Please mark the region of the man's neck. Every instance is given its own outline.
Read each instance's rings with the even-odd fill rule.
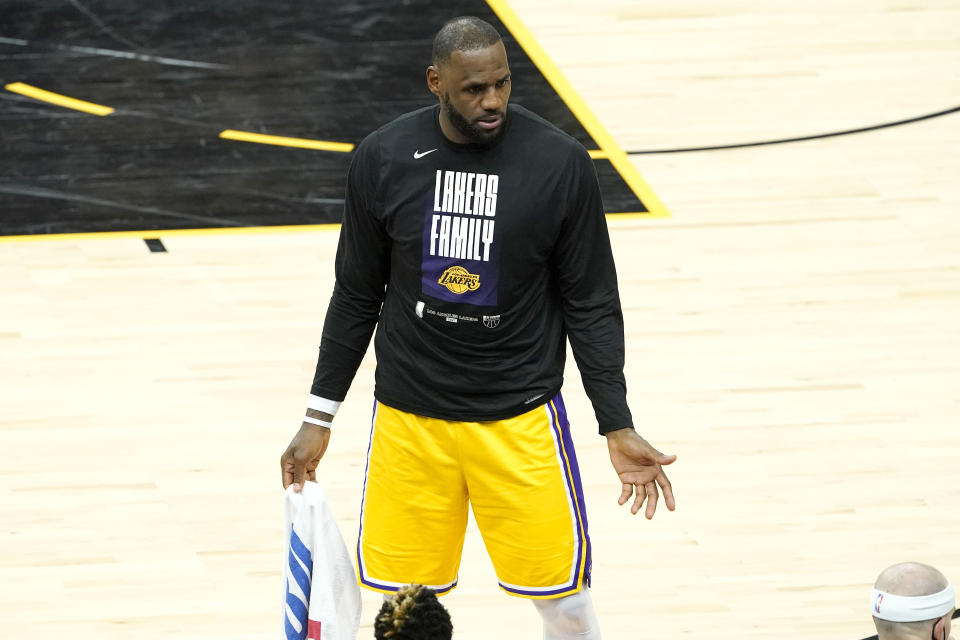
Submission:
[[[459,131],[456,128],[447,116],[442,106],[439,112],[439,122],[442,133],[448,140],[456,144],[466,144],[471,141]]]

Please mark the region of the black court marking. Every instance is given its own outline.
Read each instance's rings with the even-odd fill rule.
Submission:
[[[151,252],[168,252],[162,241],[158,238],[145,238],[144,241]]]
[[[874,635],[861,639],[863,640],[878,640],[878,636],[879,635],[875,634]],[[953,613],[952,618],[953,619],[955,619],[960,618],[960,610],[958,610]]]
[[[960,105],[951,108],[912,118],[859,128],[827,133],[804,136],[747,143],[694,147],[632,151],[627,151],[628,155],[644,155],[678,153],[703,151],[722,150],[782,144],[849,135],[894,127],[945,116],[960,111]]]
[[[216,0],[191,6],[175,0],[156,0],[146,15],[141,4],[93,0],[53,3],[5,0],[0,57],[0,85],[17,81],[116,108],[109,117],[90,116],[0,90],[0,235],[127,231],[336,223],[340,221],[345,175],[351,154],[260,145],[218,139],[223,129],[355,143],[392,118],[436,100],[426,89],[424,76],[434,33],[445,20],[458,15],[473,14],[490,22],[503,34],[514,78],[512,101],[526,106],[569,133],[589,149],[600,148],[487,4],[480,0],[382,2],[378,0],[314,3],[307,12],[298,0]],[[607,212],[645,212],[649,210],[606,159],[596,161]],[[167,55],[186,60],[201,60],[223,68],[172,67],[154,60]],[[100,55],[93,51],[115,49],[119,41],[142,55],[130,58]]]

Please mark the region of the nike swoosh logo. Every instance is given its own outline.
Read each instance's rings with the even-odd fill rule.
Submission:
[[[438,148],[435,148],[430,150],[421,153],[418,150],[413,153],[414,159],[419,159],[437,150],[438,150]]]

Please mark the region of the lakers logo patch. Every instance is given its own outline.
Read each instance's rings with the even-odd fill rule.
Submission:
[[[481,285],[479,275],[472,274],[461,266],[453,266],[446,269],[437,281],[441,285],[445,287],[454,294],[463,294],[469,291],[476,291]]]

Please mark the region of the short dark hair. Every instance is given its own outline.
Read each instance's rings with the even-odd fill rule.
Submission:
[[[432,63],[438,65],[449,62],[452,52],[456,50],[463,51],[473,51],[491,46],[502,40],[500,35],[494,27],[482,19],[472,16],[461,16],[447,21],[440,29],[433,40]]]
[[[413,584],[401,587],[393,597],[384,602],[376,618],[374,628],[375,640],[449,640],[452,636],[452,624],[449,614],[439,601],[434,591],[422,585]]]

